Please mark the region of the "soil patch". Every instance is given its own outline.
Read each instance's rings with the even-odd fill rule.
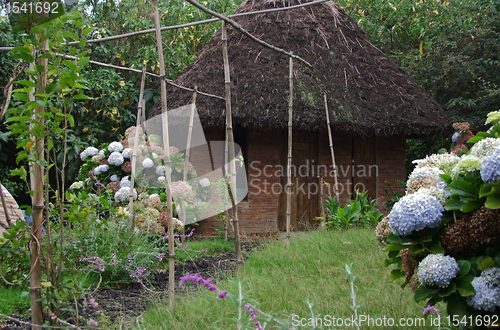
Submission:
[[[135,323],[143,312],[154,303],[161,301],[168,303],[168,271],[159,271],[154,276],[150,283],[146,283],[148,288],[156,293],[149,292],[137,283],[117,289],[102,290],[78,300],[78,313],[81,326],[86,326],[81,320],[104,320],[108,327],[112,325],[126,325],[119,328],[128,328],[126,324]],[[205,279],[210,278],[215,282],[228,277],[234,273],[236,262],[235,252],[229,252],[216,256],[207,256],[175,265],[175,282],[177,283],[185,273],[198,274]],[[21,321],[7,320],[0,324],[0,330],[18,330],[31,329],[30,325],[21,322],[30,322],[29,317],[15,315],[12,317]],[[249,242],[242,244],[243,260],[247,259],[252,249],[256,247],[256,243]],[[76,323],[76,315],[72,313],[67,315],[66,321],[72,324]],[[186,290],[176,287],[176,294],[186,294]],[[90,302],[93,297],[98,306],[94,308]]]

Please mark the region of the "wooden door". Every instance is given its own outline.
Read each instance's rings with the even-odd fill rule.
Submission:
[[[352,190],[352,198],[355,198],[356,188],[361,194],[368,190],[368,197],[371,199],[377,199],[377,179],[378,175],[377,158],[377,141],[376,137],[365,137],[355,136],[353,139],[353,156],[352,183],[353,181]]]
[[[291,209],[291,219],[290,217],[291,230],[304,230],[318,226],[318,222],[314,218],[320,216],[319,201],[319,180],[317,171],[318,167],[319,134],[315,132],[298,131],[293,133],[292,154],[292,176]],[[280,163],[283,169],[280,181],[282,189],[279,200],[278,225],[279,230],[286,230],[286,220],[287,198],[286,192],[287,176],[287,160],[288,150],[287,131],[283,130],[281,135],[280,144]]]

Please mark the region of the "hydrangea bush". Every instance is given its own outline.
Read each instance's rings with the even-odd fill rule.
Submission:
[[[498,111],[489,114],[486,124],[494,124],[487,132],[479,132],[473,137],[468,123],[457,123],[453,126],[457,131],[452,138],[460,148],[455,148],[447,154],[432,155],[413,162],[418,165],[408,178],[406,194],[394,206],[387,218],[378,225],[376,233],[377,239],[383,243],[388,254],[385,264],[396,266],[391,272],[392,279],[404,278],[403,288],[408,285],[415,292],[415,302],[425,301],[425,306],[432,306],[441,301],[446,302],[449,315],[467,316],[469,329],[475,327],[476,316],[498,314],[500,306],[500,129]]]
[[[98,149],[92,145],[81,152],[80,158],[84,163],[81,167],[77,180],[69,188],[74,192],[86,191],[104,196],[118,207],[122,205],[120,217],[125,218],[129,216],[128,210],[125,206],[129,204],[131,192],[131,179],[133,151],[132,146],[136,131],[136,127],[131,127],[125,131],[124,140],[101,144]],[[161,220],[166,211],[165,177],[166,173],[163,157],[162,137],[155,135],[145,136],[139,127],[139,139],[136,156],[135,182],[132,194],[133,198],[136,202],[134,205],[136,230],[163,235],[164,227],[167,223]],[[174,201],[174,216],[178,216],[180,204],[184,206],[186,217],[197,218],[197,204],[202,204],[209,199],[212,187],[209,179],[205,178],[196,182],[196,172],[190,162],[187,167],[187,182],[182,181],[184,166],[184,154],[179,152],[178,148],[170,146],[172,194]],[[183,229],[177,225],[178,230]]]

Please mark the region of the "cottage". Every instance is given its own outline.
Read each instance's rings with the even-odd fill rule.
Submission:
[[[302,57],[312,64],[311,68],[297,61],[294,67],[293,145],[292,176],[293,187],[291,227],[295,230],[302,230],[317,225],[313,219],[321,214],[321,185],[324,193],[333,195],[334,174],[328,139],[324,98],[326,93],[331,122],[338,176],[338,185],[342,204],[351,199],[356,190],[367,191],[371,198],[378,198],[381,204],[388,199],[386,182],[396,188],[396,180],[405,180],[405,139],[408,134],[422,135],[435,133],[449,125],[449,120],[442,109],[412,78],[399,68],[368,40],[364,33],[340,7],[331,1],[319,4],[283,11],[244,16],[235,19],[242,27],[259,38]],[[240,230],[243,235],[259,234],[284,230],[286,223],[286,193],[287,135],[289,82],[288,78],[289,60],[285,55],[274,52],[250,40],[228,26],[228,43],[235,142],[241,146],[248,172],[248,194],[239,205]],[[180,74],[175,83],[221,96],[225,95],[220,31],[214,35],[195,61]],[[208,141],[225,140],[225,103],[221,100],[198,95],[196,105]],[[247,0],[240,5],[237,12],[247,12],[305,3],[297,0]],[[189,104],[192,94],[174,88],[169,88],[167,104],[170,109]],[[217,224],[214,219],[200,221],[199,232],[214,233]],[[151,114],[159,114],[161,110],[158,103]]]

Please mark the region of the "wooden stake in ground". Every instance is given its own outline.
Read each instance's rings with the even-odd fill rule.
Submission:
[[[138,103],[138,107],[136,119],[136,125],[134,137],[134,141],[131,162],[132,160],[131,178],[130,180],[131,182],[129,198],[129,220],[128,227],[132,229],[135,213],[133,206],[134,198],[133,191],[134,193],[135,177],[135,173],[137,154],[139,135],[139,131],[144,122],[144,115],[143,117],[144,109],[144,105],[143,98],[145,81],[146,71],[145,67],[143,67],[142,72],[142,76],[140,89],[140,93]]]
[[[43,322],[41,296],[41,271],[40,266],[41,262],[41,248],[40,243],[41,233],[41,229],[43,222],[44,196],[43,197],[44,181],[43,183],[44,174],[43,167],[37,162],[31,165],[33,172],[31,186],[33,192],[32,203],[32,237],[30,253],[31,257],[30,295],[31,305],[31,317],[32,329],[40,329]],[[44,67],[43,71],[38,71],[38,80],[37,93],[44,93],[46,85],[46,73],[48,62],[48,58],[39,58],[37,65]],[[36,140],[34,145],[35,157],[40,162],[44,160],[44,141],[34,137],[32,138]],[[41,39],[43,47],[43,52],[48,52],[48,40]],[[35,116],[45,110],[42,106],[35,109]],[[39,125],[45,124],[40,120]]]
[[[194,115],[196,104],[197,90],[197,86],[195,86],[195,91],[193,94],[193,100],[191,106],[190,118],[187,139],[185,156],[183,170],[183,181],[186,182],[187,180],[187,172],[191,151],[192,131],[193,129]],[[185,225],[185,209],[183,205],[181,205],[181,220]],[[183,225],[181,236],[181,242],[185,241],[184,240],[185,232],[185,228]]]
[[[236,166],[235,162],[234,139],[232,121],[231,99],[230,78],[230,72],[228,56],[227,39],[227,31],[225,21],[222,21],[222,43],[224,67],[225,87],[226,111],[226,138],[228,146],[229,168],[230,197],[232,205],[235,242],[236,256],[236,264],[237,276],[241,275],[241,266],[242,262],[241,257],[241,249],[238,218],[238,208],[235,201],[237,197],[236,190]]]
[[[336,196],[337,201],[340,201],[339,196],[338,187],[337,170],[335,158],[334,153],[333,142],[329,116],[327,98],[326,94],[324,94],[325,111],[326,111],[327,124],[329,137],[329,143],[331,154],[332,161],[332,165],[334,170],[334,189]]]
[[[171,180],[170,169],[170,151],[168,131],[168,117],[167,112],[165,70],[162,42],[160,28],[160,23],[158,9],[157,0],[153,0],[154,15],[156,32],[156,36],[157,50],[159,58],[160,70],[162,118],[163,137],[164,149],[164,160],[165,166],[166,188],[167,212],[168,230],[169,252],[169,305],[172,312],[174,308],[175,272],[175,256],[174,235],[172,209]]]
[[[293,104],[293,58],[289,56],[289,90],[290,88],[289,97],[289,110],[288,133],[288,144],[287,167],[287,183],[286,188],[287,198],[286,221],[286,246],[289,247],[290,243],[290,232],[291,210],[291,201],[292,187],[291,176],[292,154],[292,126]]]

